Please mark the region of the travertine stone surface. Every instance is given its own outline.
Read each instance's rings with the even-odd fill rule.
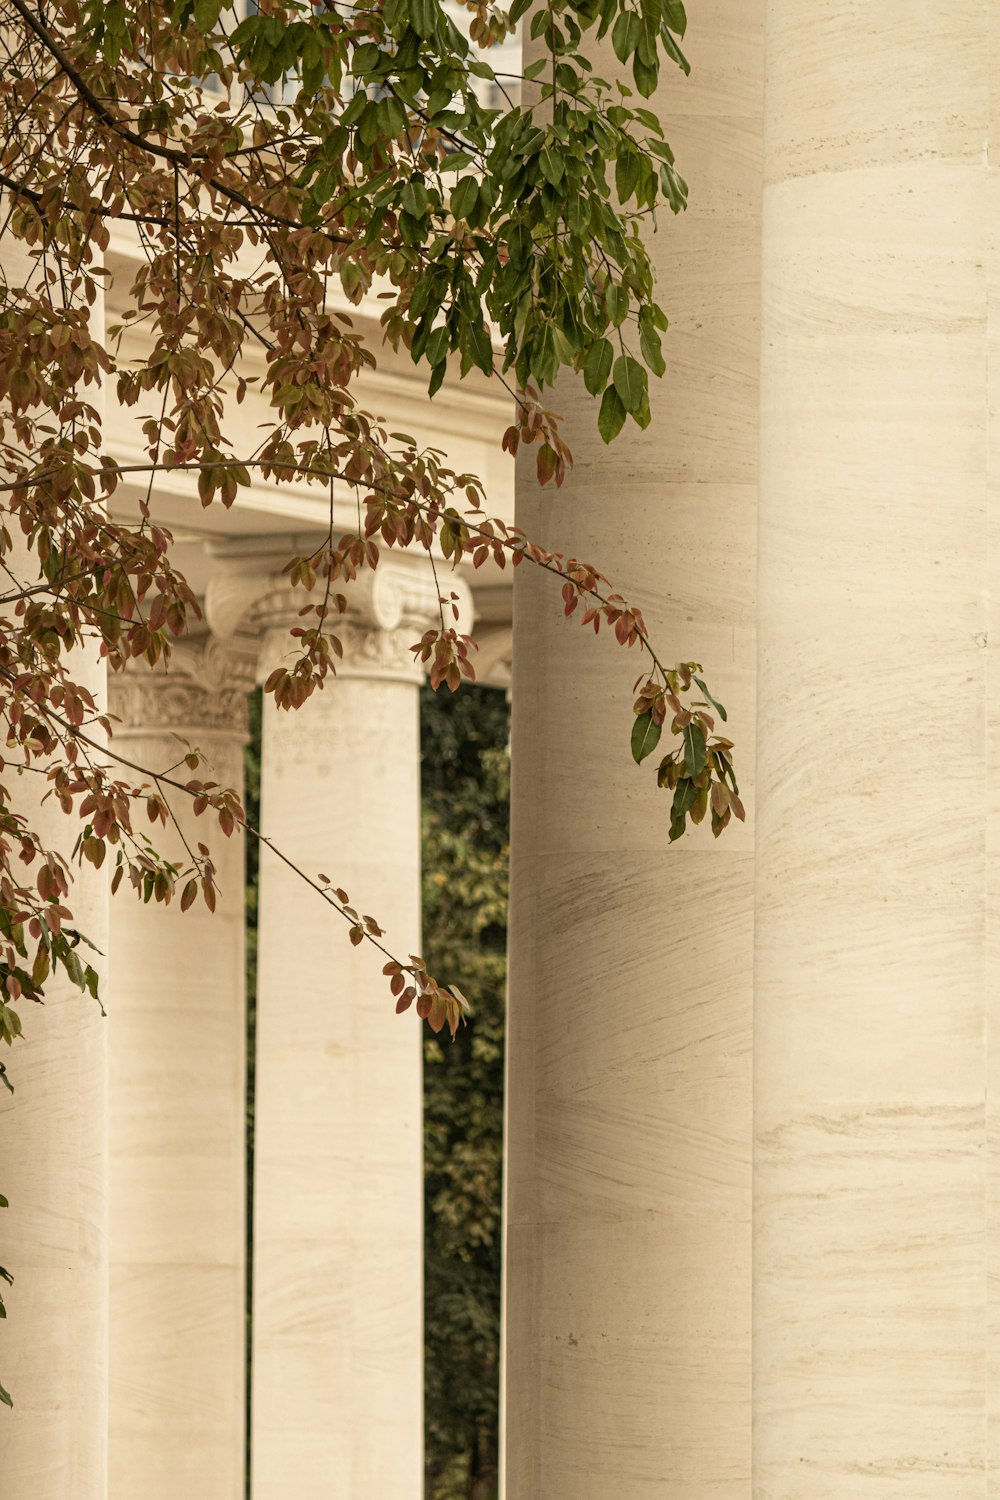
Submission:
[[[989,1008],[995,981],[988,968],[987,852],[997,785],[988,775],[987,732],[996,722],[996,685],[987,678],[988,599],[997,562],[987,477],[988,260],[997,204],[988,160],[990,31],[996,8],[981,0],[948,9],[889,0],[866,12],[799,0],[772,0],[769,9],[763,260],[756,955],[754,1288],[754,1500],[969,1500],[986,1495],[987,1227],[986,1093]]]
[[[110,1017],[111,1212],[110,1285],[110,1500],[174,1500],[185,1495],[235,1500],[243,1495],[244,1447],[245,1044],[244,915],[244,843],[238,835],[227,841],[213,818],[195,818],[183,796],[168,796],[189,843],[209,843],[217,866],[220,897],[214,916],[199,901],[188,911],[139,903],[127,885],[118,892],[111,909],[114,979]],[[121,718],[113,742],[130,758],[157,771],[176,764],[188,744],[203,751],[210,764],[197,774],[241,791],[249,675],[212,646],[177,650],[169,674],[139,666],[110,682],[110,708]],[[159,852],[188,863],[178,833],[158,828],[155,837]]]
[[[0,1379],[14,1397],[15,1407],[0,1411],[0,1493],[23,1500],[105,1500],[107,1481],[107,1022],[92,999],[61,978],[47,984],[44,1008],[22,1002],[18,1007],[24,1034],[4,1059],[16,1094],[0,1088],[0,1190],[10,1201],[2,1212],[0,1260],[16,1278],[3,1292],[9,1316],[0,1325]],[[109,980],[107,878],[88,867],[77,873],[70,894],[75,923],[103,952],[90,955],[106,994]],[[33,775],[15,776],[10,763],[2,776],[18,810],[27,813],[42,840],[61,850],[71,849],[76,830],[51,799],[41,807],[42,779]],[[5,236],[0,239],[0,272],[10,287],[27,284],[35,273],[22,245]],[[74,677],[104,703],[105,666],[90,652],[72,658]],[[21,542],[18,525],[10,525],[15,545],[8,562],[21,581],[31,582],[38,574],[38,560]],[[86,399],[102,408],[103,392],[90,386]],[[98,297],[91,313],[98,326],[103,318],[103,298]]]
[[[265,849],[261,865],[258,993],[254,1290],[253,1479],[255,1500],[313,1500],[411,1500],[422,1494],[422,1208],[420,1027],[414,1014],[397,1018],[377,953],[349,945],[346,924]],[[418,682],[407,647],[421,632],[408,628],[343,630],[346,657],[337,677],[293,715],[280,712],[265,698],[262,762],[263,830],[313,877],[321,871],[346,890],[355,906],[385,924],[394,952],[420,951]],[[261,653],[269,667],[288,651],[287,633],[277,629]]]
[[[23,1036],[3,1059],[16,1092],[0,1098],[0,1189],[10,1202],[2,1221],[2,1262],[15,1277],[13,1287],[3,1289],[8,1316],[0,1326],[0,1378],[15,1399],[13,1411],[3,1408],[0,1442],[0,1494],[28,1500],[105,1500],[107,1479],[107,1022],[96,1003],[62,978],[47,985],[45,1005],[19,1004]],[[103,995],[109,992],[107,880],[87,867],[75,880],[70,892],[75,925],[103,951],[87,955],[101,975]],[[8,768],[3,779],[42,838],[56,848],[71,847],[75,829],[52,800],[38,808],[39,777],[16,778]],[[104,669],[96,661],[75,667],[77,680],[102,696]]]
[[[654,762],[637,769],[628,755],[633,681],[642,665],[636,655],[561,619],[557,587],[524,566],[515,587],[511,952],[508,1093],[505,1472],[506,1500],[747,1500],[750,1490],[750,1084],[753,852],[748,830],[734,827],[717,843],[706,826],[668,851],[669,794],[656,790]],[[730,710],[752,816],[755,531],[762,4],[715,0],[700,9],[690,36],[692,78],[669,77],[659,101],[681,170],[693,185],[692,206],[679,221],[666,214],[655,246],[663,301],[673,322],[665,343],[668,376],[653,384],[654,422],[644,435],[631,426],[609,451],[598,439],[593,404],[576,382],[565,382],[556,397],[577,462],[562,493],[539,494],[527,469],[519,475],[519,523],[536,539],[594,562],[640,603],[660,649],[673,661],[693,657],[711,666],[711,684]]]
[[[1000,479],[1000,218],[1000,175],[996,170],[1000,147],[1000,29],[994,19],[989,29],[990,109],[988,158],[990,165],[985,201],[987,248],[987,411],[988,562],[991,569],[987,653],[987,774],[990,792],[987,802],[987,969],[991,982],[988,988],[985,1033],[988,1044],[986,1083],[987,1119],[987,1190],[986,1211],[987,1277],[987,1470],[990,1493],[1000,1493],[1000,1045],[1000,998],[996,978],[1000,970],[1000,606],[1000,589],[995,572],[1000,554],[1000,506],[997,502]]]

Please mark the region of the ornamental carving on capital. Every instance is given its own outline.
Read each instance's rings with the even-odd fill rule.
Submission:
[[[436,578],[426,553],[383,553],[376,570],[364,569],[351,583],[337,582],[333,588],[347,600],[346,616],[331,615],[327,628],[344,646],[344,657],[336,660],[336,675],[380,677],[419,682],[425,673],[409,649],[439,617],[438,585],[449,602],[445,609],[446,623],[467,634],[471,630],[474,611],[470,584],[442,564]],[[298,552],[309,551],[305,538],[274,538],[272,553],[258,538],[253,553],[218,554],[206,594],[206,616],[213,631],[227,647],[257,652],[257,680],[264,681],[274,667],[293,661],[297,649],[289,630],[310,622],[299,613],[304,605],[317,602],[318,593],[293,587],[280,570],[297,543]],[[454,622],[450,607],[452,594],[460,615]]]
[[[367,677],[422,682],[426,670],[411,651],[425,630],[439,619],[438,585],[425,558],[385,558],[374,571],[365,571],[351,584],[337,586],[347,599],[347,614],[330,616],[327,629],[343,645],[343,657],[335,660],[337,677]],[[261,637],[260,677],[295,656],[295,640],[289,636],[290,627],[308,623],[298,612],[307,596],[284,583],[279,588],[272,585],[254,603],[248,618]],[[440,586],[447,597],[454,593],[459,614],[458,629],[469,631],[473,614],[471,590],[465,580],[446,575]],[[444,613],[449,627],[454,623],[449,606]]]
[[[423,665],[417,662],[412,648],[420,634],[413,626],[384,629],[363,624],[348,617],[339,617],[330,624],[330,634],[339,639],[343,647],[343,657],[334,658],[336,678],[370,678],[420,683],[424,676]],[[295,657],[295,642],[289,636],[286,628],[274,627],[265,634],[261,656],[262,661],[269,669],[289,662]]]
[[[360,625],[349,620],[340,621],[336,631],[344,647],[344,658],[337,661],[337,675],[343,677],[374,677],[399,678],[419,683],[424,677],[423,667],[417,661],[411,648],[417,639],[416,627],[400,627],[389,629]]]
[[[383,558],[376,569],[363,571],[350,583],[339,581],[333,585],[334,592],[343,595],[347,602],[347,619],[369,629],[391,634],[401,628],[415,631],[418,637],[438,616],[438,584],[425,556]],[[280,626],[288,628],[303,623],[299,612],[304,604],[314,603],[321,594],[318,588],[311,595],[273,576],[261,577],[259,591],[244,617],[252,629],[268,633]],[[466,582],[446,572],[440,580],[440,587],[446,598],[454,592],[459,613],[459,629],[470,631],[473,614],[471,590]]]
[[[129,665],[125,671],[108,676],[109,710],[120,722],[114,729],[116,738],[145,734],[172,733],[196,743],[200,735],[224,733],[245,740],[248,734],[247,695],[253,686],[252,663],[228,650],[217,641],[185,642],[173,648],[170,664],[153,668],[141,661]]]

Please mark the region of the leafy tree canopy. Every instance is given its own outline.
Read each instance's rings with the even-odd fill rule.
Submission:
[[[154,514],[157,471],[196,468],[202,504],[230,504],[252,477],[330,486],[331,531],[312,554],[289,561],[290,582],[312,596],[294,633],[297,660],[276,666],[265,685],[281,707],[299,706],[334,667],[345,585],[389,547],[421,546],[454,563],[470,552],[475,564],[531,561],[562,578],[565,609],[647,651],[654,667],[636,705],[635,759],[651,754],[668,714],[683,746],[661,762],[659,780],[674,789],[671,837],[710,809],[716,833],[740,807],[727,740],[713,741],[709,701],[682,706],[694,667],[663,668],[641,618],[592,566],[555,555],[485,513],[481,484],[364,412],[351,386],[375,356],[331,297],[338,286],[352,303],[381,287],[383,336],[429,366],[433,392],[450,364],[515,382],[508,448],[536,442],[539,480],[561,482],[570,456],[540,395],[564,366],[576,370],[600,404],[600,429],[609,440],[627,419],[650,421],[646,367],[661,372],[660,334],[666,327],[641,229],[663,198],[678,211],[686,191],[657,118],[636,99],[653,93],[663,57],[685,69],[681,0],[553,0],[530,17],[540,47],[531,102],[513,102],[515,79],[489,66],[489,45],[508,34],[529,5],[517,0],[509,11],[469,0],[464,31],[437,0],[391,0],[375,5],[272,0],[242,18],[220,0],[3,2],[0,179],[7,196],[2,238],[28,252],[0,294],[0,454],[9,519],[0,536],[13,584],[14,619],[0,634],[0,704],[22,759],[43,758],[60,803],[86,820],[74,854],[99,866],[112,846],[115,883],[127,877],[143,899],[214,902],[214,868],[203,844],[183,870],[169,865],[131,827],[137,799],[154,823],[168,821],[167,781],[215,816],[227,837],[243,817],[235,795],[210,783],[166,777],[138,786],[105,740],[112,728],[66,664],[69,649],[94,638],[113,669],[138,656],[156,664],[199,615],[197,599],[170,561],[170,534]],[[92,984],[60,934],[67,915],[68,859],[42,846],[4,790],[0,880],[9,998],[37,994],[52,960]],[[104,381],[128,409],[153,396],[159,416],[138,415],[150,479],[138,526],[111,519],[103,508],[126,472],[106,449],[96,389]],[[112,228],[129,230],[141,255],[121,324],[106,331],[93,318]],[[444,592],[439,623],[415,647],[435,686],[473,675],[470,645]],[[401,1002],[415,1000],[435,1025],[456,1024],[462,1005],[421,967],[388,959],[387,972]],[[581,46],[586,32],[609,36],[636,87],[596,77]],[[273,421],[252,452],[233,412],[257,377]],[[352,533],[333,528],[333,484],[356,491],[360,521]],[[323,888],[360,941],[382,935],[333,885]],[[136,363],[121,352],[130,325],[142,326],[146,354]],[[247,378],[239,359],[250,344],[263,352],[264,374]],[[37,576],[12,557],[12,530],[27,539]],[[14,850],[39,871],[30,885],[10,864]],[[484,105],[476,84],[490,81],[505,107]]]

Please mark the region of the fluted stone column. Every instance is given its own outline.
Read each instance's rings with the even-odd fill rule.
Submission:
[[[349,944],[346,924],[270,852],[261,850],[258,984],[252,1455],[254,1500],[413,1500],[422,1493],[422,1200],[420,1023],[412,1012],[397,1018],[378,952]],[[357,624],[337,627],[346,647],[336,675],[297,712],[283,713],[265,699],[262,763],[262,824],[269,837],[310,876],[322,872],[387,929],[386,943],[402,956],[420,949],[418,685],[421,679],[408,648],[427,624],[436,593],[420,572],[387,561],[380,565]],[[255,613],[270,628],[261,657],[269,668],[287,655],[294,602],[284,588]]]
[[[44,1007],[24,1001],[18,1005],[24,1035],[3,1058],[16,1093],[0,1088],[0,1190],[10,1202],[0,1213],[0,1262],[16,1277],[12,1287],[3,1289],[8,1318],[0,1324],[0,1379],[14,1399],[13,1411],[0,1406],[0,1492],[20,1500],[107,1500],[107,1024],[98,1005],[61,976],[48,980]],[[15,812],[25,812],[43,844],[69,855],[80,827],[78,819],[64,816],[53,799],[40,803],[45,788],[40,775],[13,773],[14,754],[1,776]],[[104,996],[109,988],[107,874],[76,868],[69,896],[74,925],[102,951],[86,955],[99,972]],[[106,668],[95,652],[81,649],[68,660],[73,677],[104,704]],[[31,582],[39,575],[37,554],[29,552],[5,504],[0,514],[15,539],[8,561],[21,581]],[[10,287],[35,275],[22,245],[5,237],[0,244],[0,266]],[[96,327],[102,327],[105,303],[99,295],[91,311]],[[100,409],[103,395],[95,386],[85,388],[85,400]],[[8,592],[11,579],[5,573],[0,592]]]
[[[732,826],[717,843],[706,826],[668,848],[669,794],[656,789],[654,763],[637,768],[629,758],[632,682],[642,665],[635,654],[561,619],[558,589],[525,565],[515,583],[507,1178],[505,1500],[748,1500],[750,1480],[750,1084],[753,855],[749,829]],[[578,381],[566,380],[553,398],[577,461],[563,493],[538,493],[528,463],[518,477],[518,523],[540,542],[594,562],[642,606],[659,650],[672,660],[699,659],[729,712],[752,819],[754,704],[753,594],[756,482],[762,4],[713,0],[691,21],[691,79],[670,77],[658,102],[693,198],[686,216],[663,224],[653,247],[671,327],[664,346],[669,372],[652,390],[654,422],[644,435],[632,428],[608,451],[597,436],[595,406]]]
[[[110,1494],[113,1500],[174,1500],[184,1495],[233,1500],[243,1496],[245,1381],[244,1293],[245,1207],[244,1108],[245,1103],[244,842],[238,835],[226,840],[213,817],[194,818],[188,799],[167,789],[165,795],[192,847],[207,842],[217,867],[220,896],[214,915],[198,900],[188,911],[141,903],[124,887],[112,904],[111,933],[115,959],[111,1030],[111,1139]],[[154,771],[175,766],[189,744],[208,758],[198,777],[242,790],[248,672],[215,644],[176,649],[169,671],[151,671],[142,662],[111,682],[111,710],[121,718],[113,740],[123,754]],[[188,863],[178,831],[156,827],[156,848],[178,862]]]
[[[888,0],[866,16],[807,0],[771,0],[764,217],[756,1037],[755,1305],[755,1500],[958,1500],[987,1495],[987,1254],[996,1219],[987,1197],[986,1053],[997,980],[989,960],[988,861],[996,794],[986,739],[997,723],[989,597],[996,591],[995,502],[987,466],[987,385],[994,278],[987,275],[996,220],[990,69],[997,8],[979,0],[949,10]]]

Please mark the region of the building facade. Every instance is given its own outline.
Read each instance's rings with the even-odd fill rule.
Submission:
[[[538,492],[527,469],[517,477],[517,520],[533,537],[611,572],[673,658],[702,660],[731,717],[749,818],[714,844],[705,828],[668,850],[665,795],[629,759],[631,659],[564,622],[546,579],[520,569],[511,608],[504,581],[471,576],[461,587],[491,681],[513,666],[511,975],[506,1209],[505,1500],[977,1500],[997,1490],[996,768],[995,421],[999,18],[990,0],[830,8],[811,0],[708,0],[690,15],[691,78],[666,82],[657,104],[693,195],[686,216],[662,227],[654,246],[672,331],[651,429],[604,449],[590,403],[570,381],[558,390],[576,465],[561,493]],[[22,1268],[3,1343],[18,1405],[4,1418],[4,1486],[14,1500],[157,1500],[180,1493],[234,1500],[243,1485],[242,873],[235,845],[223,874],[224,909],[211,922],[93,897],[90,927],[107,930],[109,1020],[57,996],[20,1050],[17,1103],[2,1106],[12,1170],[7,1258]],[[344,944],[273,856],[262,867],[254,1325],[253,1500],[412,1500],[421,1494],[419,1048],[414,1018],[393,1018],[376,964]],[[263,736],[263,828],[291,858],[323,865],[417,951],[418,687],[407,648],[434,598],[418,565],[402,558],[353,600],[349,652],[338,681],[293,717],[269,712]],[[238,779],[245,695],[290,623],[279,566],[322,522],[302,492],[253,489],[218,527],[183,480],[157,498],[205,604],[208,632],[165,677],[129,676],[111,687],[121,735],[150,757],[173,755],[177,735],[213,749],[223,779]],[[487,387],[453,386],[429,408],[411,370],[386,360],[372,401],[484,478],[495,509],[510,514],[511,477],[498,452],[506,412]]]

